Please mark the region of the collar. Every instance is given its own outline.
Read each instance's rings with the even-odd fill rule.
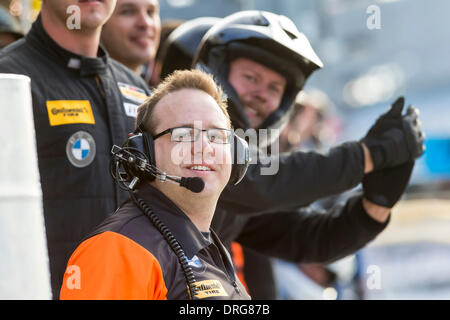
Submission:
[[[144,201],[160,219],[177,240],[183,249],[189,260],[201,250],[212,243],[205,238],[184,212],[178,207],[163,193],[148,183],[143,185],[137,190],[136,195]]]
[[[42,24],[41,15],[39,15],[28,34],[26,35],[26,39],[42,52],[53,60],[71,70],[78,73],[82,76],[100,75],[106,73],[109,56],[105,49],[100,44],[98,52],[97,58],[92,58],[79,55],[69,51],[63,48],[52,39],[45,30]]]

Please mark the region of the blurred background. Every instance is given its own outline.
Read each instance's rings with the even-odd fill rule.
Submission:
[[[353,256],[323,268],[332,275],[332,281],[319,281],[307,267],[297,267],[305,277],[295,289],[288,283],[281,284],[282,299],[450,299],[450,58],[450,22],[448,18],[450,11],[450,1],[442,0],[427,1],[415,0],[187,0],[160,0],[161,22],[177,19],[186,20],[203,16],[222,17],[241,10],[261,9],[288,16],[307,37],[324,63],[324,68],[314,73],[308,81],[305,90],[320,92],[322,102],[327,101],[317,111],[322,116],[311,121],[321,123],[314,131],[314,139],[320,141],[320,149],[324,150],[339,142],[361,138],[379,115],[399,96],[405,96],[407,105],[412,104],[419,108],[423,128],[426,134],[426,153],[417,162],[407,194],[394,209],[390,225],[374,242]],[[40,0],[0,0],[0,4],[13,14],[25,32],[39,12]],[[311,148],[303,138],[302,148]]]

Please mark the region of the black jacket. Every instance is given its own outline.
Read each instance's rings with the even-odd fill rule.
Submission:
[[[133,201],[126,202],[113,215],[109,217],[90,234],[86,238],[75,251],[68,263],[68,269],[75,264],[81,271],[82,282],[78,289],[67,285],[71,273],[66,273],[61,292],[61,299],[188,299],[189,295],[187,290],[186,275],[181,266],[180,261],[186,258],[191,268],[194,285],[198,289],[197,297],[201,299],[250,299],[236,275],[230,255],[212,230],[210,239],[205,238],[186,215],[165,195],[147,183],[137,191],[136,196],[146,203],[154,215],[163,223],[164,227],[159,230]],[[170,247],[162,232],[168,237],[173,236],[182,248],[182,256]]]
[[[306,208],[293,212],[281,212],[254,217],[247,220],[236,240],[244,246],[269,256],[273,256],[290,261],[306,263],[319,263],[328,264],[355,252],[373,240],[389,223],[390,217],[382,224],[369,216],[363,208],[361,195],[353,195],[342,205],[337,205],[328,210]]]
[[[117,188],[109,173],[110,150],[113,144],[121,145],[134,128],[135,114],[136,108],[149,93],[145,83],[127,68],[109,58],[106,52],[100,46],[97,58],[86,58],[67,51],[54,42],[45,31],[39,17],[25,38],[16,42],[2,50],[0,56],[0,72],[7,73],[24,74],[31,78],[32,97],[39,169],[43,194],[43,201],[53,293],[57,294],[60,288],[66,262],[76,243],[126,199],[127,195]],[[18,118],[17,129],[21,129],[21,122]]]
[[[272,175],[261,175],[261,169],[264,165],[258,164],[250,165],[247,173],[243,180],[236,186],[228,185],[220,197],[212,225],[223,241],[227,244],[236,239],[246,226],[249,219],[256,220],[267,214],[277,214],[281,212],[297,212],[300,208],[305,207],[318,199],[345,191],[359,184],[363,176],[364,162],[362,147],[359,142],[349,142],[331,149],[329,153],[324,155],[313,152],[297,152],[280,154],[278,174]],[[285,225],[285,219],[273,219],[274,226],[290,227]],[[341,209],[334,213],[338,215]]]
[[[219,206],[230,210],[234,213],[248,215],[258,214],[293,209],[306,206],[321,198],[341,193],[356,186],[361,182],[364,175],[364,154],[360,142],[347,142],[333,148],[326,154],[298,151],[270,156],[277,161],[278,165],[266,165],[267,158],[258,159],[258,163],[250,165],[244,178],[238,185],[228,185],[220,197]],[[276,174],[265,175],[261,174],[264,168],[278,168]]]

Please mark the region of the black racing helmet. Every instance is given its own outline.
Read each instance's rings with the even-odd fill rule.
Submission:
[[[221,18],[211,17],[200,17],[185,22],[172,31],[168,38],[164,43],[161,49],[161,55],[162,65],[160,78],[163,79],[174,71],[179,70],[190,69],[199,45],[203,37],[210,28],[216,23],[221,20]]]
[[[203,38],[194,60],[193,65],[207,72],[212,73],[223,88],[229,99],[229,111],[231,119],[235,128],[249,129],[250,124],[236,93],[228,81],[229,63],[239,57],[245,57],[260,63],[278,72],[286,78],[287,84],[280,106],[266,118],[259,128],[281,128],[287,120],[289,112],[297,94],[302,88],[307,78],[317,69],[321,68],[323,64],[312,48],[306,36],[298,30],[293,21],[285,16],[263,11],[250,10],[236,13],[226,17],[209,29]]]

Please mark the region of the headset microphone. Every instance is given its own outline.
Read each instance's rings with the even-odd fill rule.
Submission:
[[[182,177],[180,180],[180,186],[184,187],[195,193],[200,193],[204,188],[205,184],[203,180],[201,178],[197,177]]]
[[[123,189],[132,190],[136,188],[139,182],[147,180],[150,178],[157,178],[163,182],[167,181],[172,182],[186,188],[195,193],[199,193],[204,189],[205,183],[200,177],[181,177],[169,175],[164,172],[155,166],[149,163],[144,154],[137,149],[126,147],[121,147],[114,145],[111,150],[112,156],[111,166],[110,170],[113,177]]]
[[[181,177],[169,175],[154,166],[151,167],[156,170],[153,174],[155,177],[160,176],[159,180],[163,182],[167,181],[172,182],[178,184],[182,187],[184,187],[191,191],[195,193],[200,193],[204,188],[205,184],[203,180],[201,178],[197,177]]]

